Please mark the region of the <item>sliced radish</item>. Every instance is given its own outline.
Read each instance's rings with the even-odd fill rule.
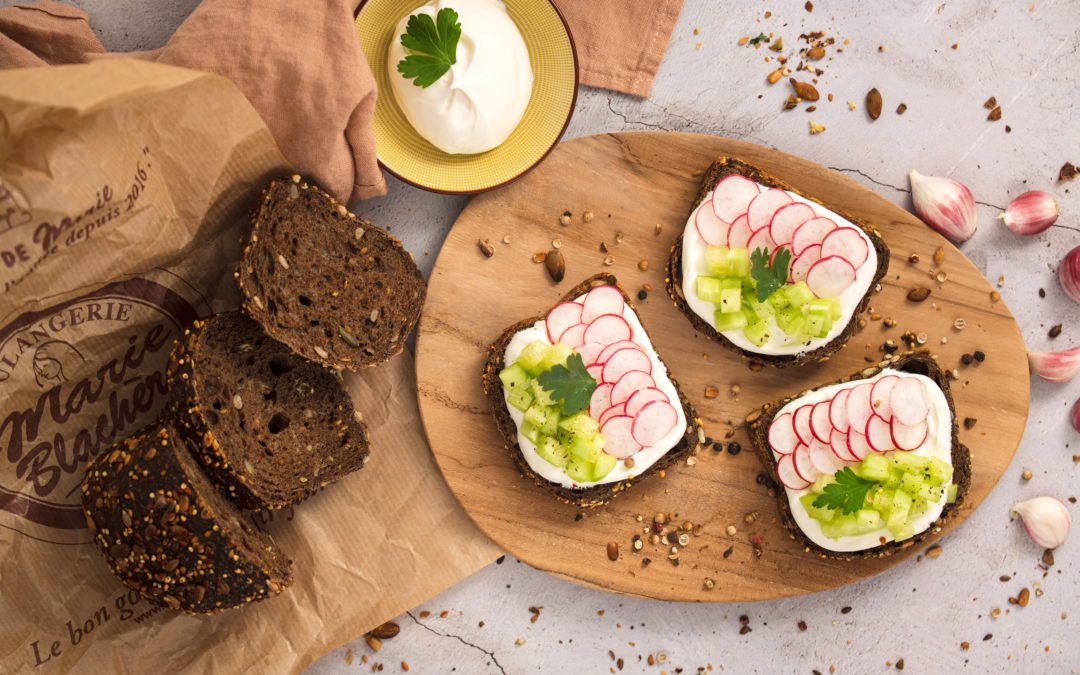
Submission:
[[[741,215],[745,214],[751,201],[760,193],[757,183],[739,175],[730,175],[718,182],[712,193],[712,206],[714,214],[721,220],[729,223],[733,222]]]
[[[817,217],[809,220],[797,227],[792,236],[792,244],[793,252],[797,255],[811,245],[820,244],[827,234],[838,227],[830,218]]]
[[[848,435],[848,446],[849,452],[855,459],[855,461],[861,461],[867,457],[873,450],[867,441],[865,435],[854,430],[851,430]]]
[[[748,224],[748,220],[745,214],[736,219],[732,224],[729,230],[727,238],[727,246],[730,248],[746,248],[749,240],[753,233]]]
[[[601,413],[612,405],[610,395],[614,385],[607,382],[607,384],[600,384],[595,388],[590,400],[589,409],[590,418],[598,419]]]
[[[851,389],[844,389],[837,393],[830,402],[829,411],[830,423],[833,428],[843,433],[847,432],[850,428],[847,410],[847,398],[850,394]]]
[[[631,340],[620,340],[609,344],[603,348],[599,355],[595,360],[596,362],[605,363],[610,356],[620,349],[628,348],[641,349],[640,345]]]
[[[894,445],[892,437],[890,423],[874,414],[868,421],[866,427],[865,436],[867,442],[874,451],[881,453],[894,449]]]
[[[868,259],[869,251],[866,241],[858,231],[849,227],[840,227],[829,232],[821,242],[823,257],[835,255],[843,258],[849,262],[857,270]]]
[[[821,298],[836,298],[856,280],[856,269],[846,260],[838,256],[823,257],[811,267],[806,276],[806,282],[815,295]]]
[[[619,403],[611,406],[600,415],[598,421],[601,426],[609,419],[615,416],[626,415],[624,403]]]
[[[628,371],[616,381],[615,386],[611,393],[611,400],[613,404],[622,403],[628,401],[633,394],[642,389],[655,388],[655,383],[652,377],[643,371]],[[628,411],[627,414],[632,416],[634,414]]]
[[[567,328],[558,338],[558,342],[575,350],[586,342],[584,335],[588,324],[580,323]]]
[[[582,322],[582,315],[583,307],[580,303],[572,302],[562,302],[551,309],[546,318],[545,324],[548,340],[553,344],[557,342],[559,337],[570,327]]]
[[[814,210],[807,204],[800,202],[794,202],[780,207],[774,214],[770,222],[770,232],[773,239],[778,245],[789,245],[792,241],[794,232],[802,224],[816,217]]]
[[[850,451],[848,440],[848,434],[837,430],[834,430],[830,440],[830,446],[833,453],[841,460],[847,462],[857,461]]]
[[[913,426],[925,420],[929,413],[929,407],[922,382],[914,377],[904,377],[893,387],[890,397],[890,403],[894,419],[902,425]]]
[[[768,441],[774,452],[781,455],[790,455],[801,442],[794,428],[793,417],[791,413],[785,413],[773,419],[769,429]]]
[[[588,324],[583,335],[583,343],[594,342],[609,344],[623,340],[630,340],[634,334],[628,322],[621,315],[613,314],[606,314],[596,318]]]
[[[901,450],[910,451],[918,449],[927,440],[929,429],[928,421],[924,420],[914,425],[904,425],[894,418],[891,424],[891,435],[894,445]]]
[[[776,465],[777,474],[780,481],[786,488],[794,490],[801,490],[811,486],[811,481],[804,480],[796,471],[794,465],[794,459],[793,455],[790,454],[781,456]]]
[[[590,323],[595,319],[606,314],[623,315],[625,305],[623,296],[619,289],[610,285],[605,285],[592,288],[586,295],[582,303],[583,310],[581,316],[581,322]]]
[[[874,384],[871,393],[871,404],[875,414],[886,421],[891,420],[892,414],[890,400],[891,392],[896,383],[900,380],[899,376],[893,375],[887,375],[877,380]]]
[[[795,470],[803,479],[812,482],[815,480],[820,473],[813,465],[810,459],[810,451],[808,445],[799,445],[793,454]]]
[[[767,224],[754,232],[747,242],[746,248],[751,252],[761,248],[765,249],[767,253],[771,253],[775,249],[775,244],[770,236]]]
[[[866,423],[873,414],[870,397],[873,385],[869,383],[863,383],[851,389],[847,401],[847,410],[850,427],[853,432],[864,433]]]
[[[793,416],[793,427],[795,432],[799,439],[801,444],[808,445],[813,438],[810,422],[813,406],[811,405],[804,405],[795,410]]]
[[[777,210],[793,201],[791,197],[786,191],[775,188],[770,188],[759,194],[751,200],[747,210],[748,223],[752,230],[757,231],[768,226]]]
[[[820,442],[816,440],[809,447],[809,455],[811,463],[817,471],[824,475],[833,475],[844,466],[844,462],[833,453],[830,444]]]
[[[722,220],[716,216],[713,210],[711,198],[701,204],[695,214],[694,219],[695,227],[701,239],[708,245],[723,245],[726,241],[727,233],[730,228],[730,223]]]
[[[626,410],[626,414],[633,416],[645,405],[653,401],[661,401],[670,402],[668,396],[658,388],[652,387],[648,387],[637,390],[630,395],[625,402]]]
[[[647,404],[640,409],[634,418],[632,429],[633,439],[645,447],[651,447],[665,437],[678,424],[678,416],[676,410],[669,402],[661,401],[654,401]]]
[[[829,417],[829,401],[823,401],[815,404],[812,409],[810,421],[810,425],[812,434],[817,440],[823,443],[828,443],[833,429]]]
[[[603,364],[599,363],[593,363],[585,366],[586,370],[589,374],[598,384],[603,382],[602,376],[603,372]]]
[[[598,343],[586,343],[576,349],[577,353],[581,356],[583,363],[588,364],[597,363],[601,363],[598,358],[605,346]]]
[[[634,439],[632,431],[634,419],[626,415],[609,417],[600,428],[600,432],[606,437],[603,452],[620,459],[627,459],[642,449],[641,445]]]
[[[821,254],[821,245],[812,245],[806,249],[798,256],[794,260],[789,270],[789,279],[793,282],[804,281],[807,273],[814,264],[820,260]]]
[[[627,348],[618,351],[611,355],[603,365],[603,382],[618,382],[624,374],[633,371],[642,371],[647,374],[651,373],[652,363],[648,356],[639,350]]]

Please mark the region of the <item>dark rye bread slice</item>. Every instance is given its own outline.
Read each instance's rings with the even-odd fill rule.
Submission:
[[[929,535],[939,532],[943,523],[956,512],[970,487],[971,477],[971,452],[960,441],[955,407],[946,373],[931,356],[923,352],[909,352],[891,356],[877,365],[866,368],[855,374],[836,381],[835,383],[850,382],[873,377],[885,368],[927,376],[936,383],[945,395],[952,418],[951,443],[951,458],[954,471],[953,481],[957,486],[957,498],[953,504],[946,504],[939,518],[925,530],[902,542],[892,542],[866,550],[853,552],[836,552],[825,549],[811,542],[799,528],[791,513],[785,488],[781,485],[768,441],[768,430],[777,412],[790,401],[808,394],[811,390],[767,404],[751,412],[746,418],[748,433],[756,454],[777,487],[777,500],[782,517],[791,537],[800,543],[806,551],[824,558],[847,560],[888,556],[899,550],[915,545]]]
[[[420,314],[426,294],[426,284],[410,253],[403,249],[400,242],[381,229],[356,216],[319,188],[297,175],[272,181],[264,191],[252,217],[253,225],[236,275],[246,311],[272,336],[306,358],[331,368],[356,370],[380,363],[401,351]]]
[[[678,308],[702,334],[752,361],[783,367],[823,361],[844,347],[857,329],[857,317],[868,308],[871,295],[887,271],[890,255],[887,245],[874,227],[863,220],[832,207],[809,195],[804,195],[785,182],[760,169],[740,160],[727,157],[718,157],[705,173],[702,184],[690,210],[691,214],[721,179],[733,174],[741,175],[762,185],[778,188],[799,194],[809,200],[828,208],[862,229],[872,242],[877,254],[878,265],[868,289],[843,331],[827,343],[812,350],[792,355],[766,355],[743,349],[729,340],[694,312],[687,303],[683,294],[682,261],[682,236],[676,239],[667,262],[665,280],[668,293]]]
[[[292,582],[290,562],[272,540],[217,490],[188,452],[173,426],[167,421],[138,436],[119,443],[102,452],[90,465],[82,486],[82,504],[89,528],[112,571],[127,585],[154,603],[189,613],[212,613],[276,595]]]
[[[257,323],[237,310],[196,322],[174,346],[167,369],[171,405],[178,428],[194,441],[193,452],[212,479],[240,506],[247,509],[274,509],[296,504],[323,487],[362,467],[369,457],[369,436],[336,374],[291,352],[288,347],[265,334]]]
[[[579,489],[571,489],[547,480],[532,470],[525,459],[517,440],[517,427],[507,408],[499,373],[505,367],[504,356],[507,345],[516,333],[545,318],[546,313],[518,322],[508,327],[490,347],[482,376],[483,389],[491,407],[497,426],[503,437],[505,447],[523,476],[529,477],[538,485],[562,501],[584,509],[602,506],[633,484],[660,471],[685,458],[697,449],[704,437],[700,420],[669,369],[668,375],[678,394],[688,425],[683,438],[670,450],[643,473],[630,479]],[[596,286],[611,285],[618,288],[632,310],[635,306],[612,274],[599,274],[585,280],[570,290],[559,302],[571,301]]]

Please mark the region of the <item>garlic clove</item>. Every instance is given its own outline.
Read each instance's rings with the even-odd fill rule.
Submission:
[[[1070,380],[1080,371],[1080,347],[1075,347],[1070,349],[1056,352],[1029,352],[1028,357],[1031,371],[1046,381],[1058,383]]]
[[[1059,265],[1058,272],[1059,281],[1062,288],[1069,297],[1076,303],[1080,303],[1080,245],[1067,253]]]
[[[1011,513],[1020,515],[1029,535],[1036,543],[1045,548],[1053,549],[1062,545],[1066,539],[1071,527],[1071,515],[1065,505],[1055,498],[1047,496],[1041,496],[1014,504]]]
[[[1059,215],[1058,206],[1052,195],[1046,192],[1037,190],[1032,190],[1024,193],[1013,200],[1002,213],[998,216],[1010,230],[1019,235],[1032,235],[1040,233],[1049,228],[1057,219]]]
[[[969,189],[958,181],[941,177],[925,176],[912,169],[909,173],[912,198],[917,215],[932,228],[948,238],[958,243],[966,241],[974,235],[977,227],[977,211],[974,199]]]

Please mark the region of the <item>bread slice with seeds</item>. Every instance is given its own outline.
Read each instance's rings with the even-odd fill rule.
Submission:
[[[82,485],[82,503],[89,529],[112,571],[128,586],[153,603],[191,614],[212,613],[277,595],[292,582],[290,562],[272,540],[217,490],[185,448],[187,443],[167,421],[145,433],[112,446],[92,461]]]
[[[369,437],[336,373],[295,355],[287,346],[266,335],[257,323],[237,310],[197,322],[174,347],[167,370],[171,405],[179,429],[196,442],[192,451],[214,481],[241,507],[249,509],[277,509],[300,502],[321,488],[360,468],[369,457]]]
[[[262,194],[236,276],[243,296],[244,309],[272,336],[306,358],[332,368],[355,370],[381,363],[401,351],[421,312],[427,286],[411,255],[388,233],[353,214],[329,195],[299,176],[272,181]]]

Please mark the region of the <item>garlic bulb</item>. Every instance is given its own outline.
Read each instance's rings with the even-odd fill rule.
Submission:
[[[1009,203],[1005,211],[998,216],[1010,230],[1019,235],[1032,235],[1040,233],[1047,229],[1057,220],[1059,213],[1058,206],[1052,195],[1044,191],[1032,190],[1022,194]]]
[[[1080,347],[1075,347],[1067,350],[1055,352],[1032,352],[1028,354],[1029,364],[1033,373],[1045,380],[1058,383],[1070,380],[1080,369]]]
[[[1067,253],[1059,265],[1058,274],[1060,285],[1067,295],[1075,302],[1080,303],[1080,245]]]
[[[966,186],[952,179],[922,175],[911,169],[909,177],[913,202],[917,215],[931,227],[948,238],[958,243],[966,241],[975,233],[977,226],[977,210],[972,194]]]
[[[1012,513],[1020,515],[1029,535],[1036,543],[1045,548],[1052,549],[1061,546],[1067,538],[1071,525],[1071,515],[1065,505],[1055,498],[1046,496],[1040,496],[1015,504],[1012,509]]]

